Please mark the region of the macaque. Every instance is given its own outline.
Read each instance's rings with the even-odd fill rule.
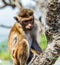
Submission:
[[[36,38],[37,38],[37,33],[38,35],[37,31],[38,29],[37,25],[34,20],[34,15],[32,10],[28,9],[22,9],[19,13],[17,17],[13,17],[16,19],[16,22],[13,26],[10,32],[8,39],[8,46],[12,59],[14,63],[14,65],[26,65],[30,60],[32,56],[31,53],[38,55],[40,55],[38,54],[42,52],[42,51],[38,44],[38,42]]]

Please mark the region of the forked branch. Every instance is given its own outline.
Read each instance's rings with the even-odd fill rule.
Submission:
[[[11,6],[9,7],[15,8],[17,5],[18,8],[22,8],[22,5],[19,0],[10,0],[7,2],[6,0],[2,0],[3,5],[1,7],[0,5],[0,9],[5,8],[7,6]]]

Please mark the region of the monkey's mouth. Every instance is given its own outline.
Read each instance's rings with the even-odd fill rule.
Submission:
[[[31,28],[27,30],[31,31],[33,29]]]

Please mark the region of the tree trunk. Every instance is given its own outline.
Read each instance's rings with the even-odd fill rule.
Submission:
[[[48,42],[49,43],[51,44],[48,44],[47,48],[46,49],[42,54],[38,56],[34,55],[34,56],[28,65],[53,65],[59,56],[60,54],[60,4],[59,0],[48,0],[48,6],[47,10],[48,8],[46,18],[46,24],[47,24],[49,28],[50,29],[46,30],[46,34]]]

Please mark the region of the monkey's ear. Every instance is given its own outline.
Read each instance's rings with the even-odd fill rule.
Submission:
[[[18,20],[19,22],[18,17],[15,17],[14,18],[17,22]]]

